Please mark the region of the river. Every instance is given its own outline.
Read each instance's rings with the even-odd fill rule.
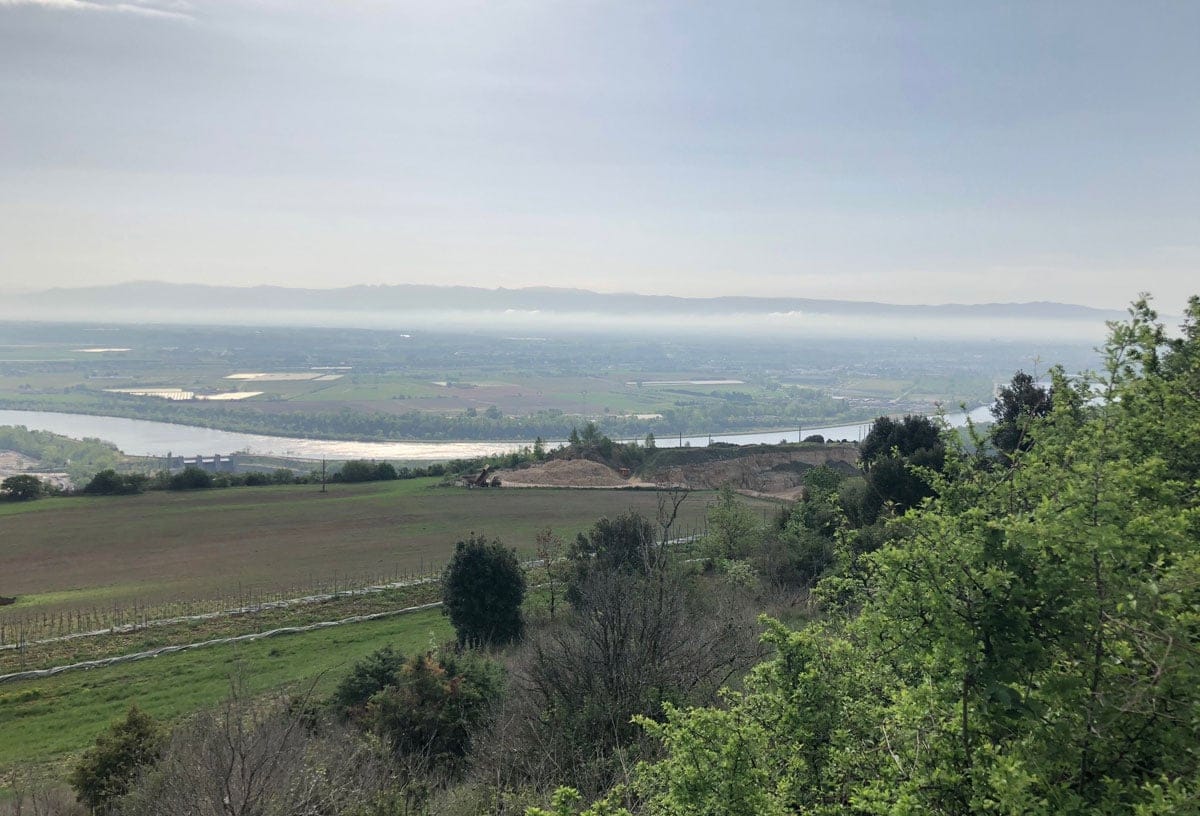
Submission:
[[[165,456],[170,453],[180,456],[244,453],[313,460],[382,459],[417,461],[443,461],[455,458],[468,458],[510,451],[532,443],[525,441],[415,441],[365,442],[346,440],[317,440],[241,433],[152,421],[56,412],[0,410],[0,425],[22,425],[32,430],[43,430],[77,439],[96,438],[111,442],[126,454],[137,456]],[[658,447],[705,446],[711,441],[738,444],[776,443],[783,439],[794,442],[799,435],[819,434],[828,439],[861,440],[870,427],[870,422],[826,427],[806,427],[785,431],[694,436],[662,436],[657,438]],[[970,412],[971,421],[980,422],[990,419],[988,407],[984,406]],[[945,417],[954,428],[965,425],[968,414],[957,412]]]

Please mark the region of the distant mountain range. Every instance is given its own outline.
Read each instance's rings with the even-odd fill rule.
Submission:
[[[1124,318],[1125,312],[1052,302],[916,305],[785,297],[748,297],[734,296],[706,298],[596,292],[588,290],[546,287],[484,289],[479,287],[412,285],[360,285],[329,289],[308,289],[271,286],[239,287],[153,282],[135,282],[106,286],[52,289],[7,296],[8,307],[0,316],[13,317],[16,310],[28,310],[29,315],[48,320],[57,311],[99,310],[144,311],[151,320],[155,310],[204,312],[211,311],[341,311],[533,312],[641,315],[744,316],[794,313],[848,317],[1020,319],[1054,321],[1100,321]]]

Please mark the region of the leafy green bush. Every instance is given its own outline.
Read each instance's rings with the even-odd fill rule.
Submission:
[[[350,673],[340,681],[331,698],[330,703],[340,717],[352,717],[361,716],[371,698],[387,686],[396,684],[401,669],[405,663],[405,657],[390,646],[385,646],[355,664]]]
[[[460,654],[432,653],[411,657],[394,673],[392,681],[370,698],[365,715],[373,730],[386,740],[397,755],[418,759],[429,768],[456,770],[470,749],[473,735],[484,722],[503,690],[503,675],[498,664],[469,652]]]
[[[13,500],[20,501],[29,501],[37,498],[45,492],[45,485],[35,476],[27,474],[21,474],[8,477],[0,483],[0,494]]]
[[[527,588],[525,575],[514,551],[504,547],[498,539],[488,542],[484,536],[472,533],[471,538],[457,543],[455,553],[443,575],[443,612],[449,616],[460,644],[483,645],[500,645],[520,640],[524,634],[524,622],[520,608]]]
[[[106,469],[96,473],[83,489],[84,493],[95,495],[129,495],[143,492],[149,478],[141,474],[118,474],[114,469]]]
[[[212,474],[200,468],[193,466],[188,466],[178,473],[170,476],[167,484],[168,489],[178,491],[213,488],[214,484],[214,478]]]
[[[94,813],[108,813],[113,803],[127,792],[141,769],[156,760],[163,746],[163,735],[154,720],[134,705],[129,708],[124,720],[115,723],[104,733],[98,737],[93,747],[86,751],[71,773],[68,779],[80,802],[92,809]]]

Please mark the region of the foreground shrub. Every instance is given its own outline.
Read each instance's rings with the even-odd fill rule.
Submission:
[[[468,540],[457,542],[455,553],[443,576],[443,610],[453,624],[460,645],[501,645],[521,640],[524,634],[524,621],[520,610],[526,588],[525,575],[514,551],[503,546],[499,540],[487,541],[484,536],[472,534]]]
[[[107,813],[113,803],[127,792],[141,769],[156,760],[162,747],[162,736],[156,723],[135,705],[130,707],[124,720],[113,724],[108,731],[98,737],[93,747],[87,750],[68,778],[79,800],[94,812]]]
[[[404,663],[391,682],[371,697],[365,712],[365,721],[409,768],[425,773],[454,774],[471,748],[474,734],[487,720],[503,689],[503,676],[498,664],[468,652],[460,654],[429,653],[415,656]]]
[[[148,768],[120,804],[121,816],[266,816],[270,814],[377,814],[406,812],[402,809],[378,807],[394,797],[404,798],[405,790],[393,787],[393,774],[385,753],[347,729],[318,720],[303,705],[282,697],[273,700],[249,699],[237,685],[231,697],[217,708],[201,712],[175,729],[156,764]]]

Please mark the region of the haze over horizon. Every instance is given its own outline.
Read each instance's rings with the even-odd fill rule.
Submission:
[[[367,289],[412,286],[453,289],[464,288],[486,292],[548,292],[592,294],[645,298],[666,297],[696,302],[741,298],[758,300],[779,299],[801,299],[803,295],[762,294],[746,295],[739,293],[692,295],[682,295],[669,292],[649,292],[630,289],[542,284],[515,286],[411,282],[383,283],[330,282],[306,286],[269,282],[243,282],[175,281],[159,279],[129,279],[97,284],[84,281],[63,285],[9,285],[7,281],[0,280],[0,292],[27,294],[42,294],[57,291],[82,292],[92,290],[100,292],[114,289],[165,286],[198,286],[244,290],[277,289],[296,291],[331,292],[363,288]],[[940,301],[934,302],[900,302],[877,299],[848,297],[813,298],[821,302],[890,306],[916,306],[1029,305],[1046,304],[1082,307],[1086,309],[1105,310],[1124,313],[1120,308],[1089,306],[1085,304],[1049,300],[1042,298],[1030,300],[1002,300],[983,302]]]
[[[135,280],[322,288],[356,284],[455,284],[490,288],[544,286],[683,296],[779,296],[908,304],[1057,302],[1119,310],[1145,290],[1163,311],[1178,311],[1200,277],[1200,107],[1200,5],[1163,3],[931,3],[903,8],[799,2],[628,5],[224,0],[0,0],[0,291],[98,285]]]

